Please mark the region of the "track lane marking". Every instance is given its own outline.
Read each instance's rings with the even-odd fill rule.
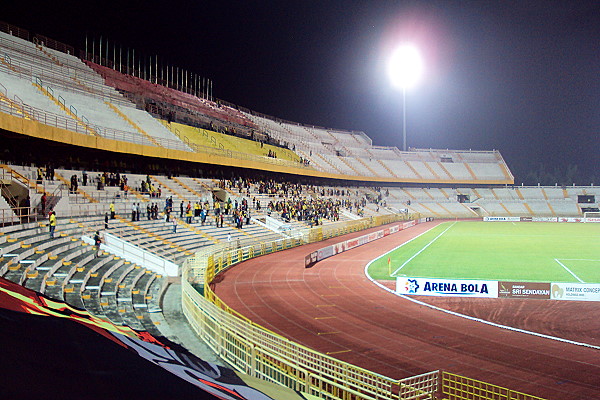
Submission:
[[[344,350],[331,352],[327,352],[324,354],[328,355],[331,355],[350,352],[353,350],[347,349],[349,350]]]

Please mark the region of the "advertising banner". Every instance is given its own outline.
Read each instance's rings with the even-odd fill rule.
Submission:
[[[335,249],[335,254],[338,254],[344,252],[346,249],[346,244],[345,242],[341,242],[334,245]]]
[[[402,229],[400,225],[394,225],[394,226],[387,228],[368,234],[329,246],[325,247],[305,256],[305,268],[311,268],[316,262],[359,246],[382,238],[390,234],[398,232]],[[410,224],[407,226],[414,226],[416,221],[411,221],[403,224]]]
[[[556,222],[558,221],[557,217],[532,217],[532,221],[535,222]]]
[[[523,222],[532,222],[533,218],[531,217],[520,217],[520,221]]]
[[[411,227],[416,225],[416,221],[414,220],[406,222],[405,221],[402,225],[402,229],[407,229]]]
[[[487,216],[489,217],[483,217],[483,221],[488,222],[520,222],[521,218],[519,217],[491,217]]]
[[[551,283],[551,299],[556,300],[593,301],[600,301],[600,284],[572,283]]]
[[[334,250],[334,246],[327,246],[329,247],[322,248],[317,251],[318,255],[317,256],[317,261],[320,261],[324,259],[332,256],[335,254]]]
[[[586,219],[585,217],[585,222],[588,223],[600,223],[600,218],[596,217],[587,217]]]
[[[363,235],[365,236],[360,236],[358,239],[359,246],[362,245],[363,245],[369,242],[368,239],[368,235]]]
[[[541,299],[550,299],[550,283],[526,282],[498,282],[498,298],[518,298]]]
[[[558,222],[577,223],[579,223],[584,222],[584,218],[565,217],[559,217],[558,220]]]
[[[317,252],[315,251],[305,256],[305,268],[309,268],[313,266],[317,261]]]
[[[351,239],[345,242],[346,244],[346,249],[349,250],[358,246],[359,246],[359,242],[358,238],[354,238],[356,239]]]
[[[476,280],[468,280],[420,278],[402,277],[398,277],[396,284],[396,292],[400,294],[411,295],[420,295],[439,296],[462,297],[498,298],[498,281]]]

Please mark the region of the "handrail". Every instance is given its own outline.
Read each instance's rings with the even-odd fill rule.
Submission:
[[[35,207],[11,207],[11,209],[0,209],[0,226],[12,225],[30,222],[36,222],[45,218],[38,213],[33,211]]]
[[[43,59],[34,53],[30,52],[28,48],[11,40],[0,37],[0,46],[4,45],[12,51],[18,53],[19,61],[14,56],[10,60],[10,64],[19,68],[23,71],[17,75],[24,75],[32,77],[37,75],[42,77],[46,81],[57,83],[64,89],[71,91],[102,98],[104,100],[108,99],[132,106],[131,102],[124,99],[123,96],[117,93],[111,93],[111,90],[107,90],[107,86],[100,82],[95,82],[82,77],[95,75],[85,68],[78,68],[72,65],[66,66],[59,66],[53,64],[46,68],[35,65],[35,59]],[[72,76],[79,80],[83,79],[83,83],[89,90],[83,90],[73,87],[65,77]],[[14,74],[14,71],[5,71],[9,73]]]
[[[268,164],[283,166],[292,166],[298,168],[313,169],[302,164],[279,159],[252,155],[245,153],[228,150],[222,150],[211,147],[191,143],[189,147],[198,153],[216,155],[232,159],[253,161]],[[84,129],[80,123],[73,119],[46,111],[23,103],[22,106],[34,119],[43,124],[77,132],[84,134],[88,134],[88,129]],[[89,124],[88,127],[94,130],[101,136],[108,139],[116,140],[156,147],[152,142],[138,133],[122,131],[93,124]],[[162,147],[169,149],[184,151],[189,152],[189,148],[181,141],[157,137],[153,137],[156,142]],[[4,112],[11,115],[23,118],[23,116],[15,106],[0,103],[0,112]]]
[[[438,388],[439,372],[435,371],[414,379],[396,380],[361,368],[315,351],[291,341],[252,322],[227,306],[212,291],[210,284],[218,273],[243,260],[335,236],[392,222],[407,219],[406,215],[395,215],[367,218],[357,221],[345,222],[312,228],[302,239],[289,238],[232,249],[222,247],[212,248],[199,253],[185,261],[182,270],[182,306],[186,317],[192,326],[208,345],[236,369],[256,377],[281,384],[299,391],[335,399],[364,398],[375,398],[393,400],[431,398]],[[203,285],[201,295],[192,285]]]

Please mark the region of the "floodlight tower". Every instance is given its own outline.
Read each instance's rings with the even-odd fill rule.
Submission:
[[[423,63],[420,53],[416,47],[410,44],[403,44],[397,48],[392,54],[389,60],[388,67],[388,74],[393,86],[402,89],[403,99],[403,151],[407,151],[406,136],[406,90],[415,86],[421,76],[423,68]]]

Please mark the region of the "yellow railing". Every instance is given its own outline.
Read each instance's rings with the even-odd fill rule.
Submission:
[[[196,254],[184,263],[182,285],[182,306],[187,319],[198,335],[223,359],[239,371],[264,380],[281,384],[298,391],[332,399],[377,398],[382,399],[431,399],[438,386],[439,373],[435,371],[414,379],[396,380],[341,361],[305,347],[252,322],[229,307],[216,296],[209,285],[217,274],[233,265],[253,257],[287,249],[304,244],[368,228],[406,219],[407,215],[388,215],[316,227],[309,230],[299,238],[291,238],[265,243],[259,243],[239,249],[220,248]]]
[[[442,392],[445,398],[449,400],[486,400],[490,399],[499,400],[545,400],[542,398],[511,390],[506,388],[454,374],[447,372],[442,372],[441,375]]]
[[[445,399],[454,400],[544,400],[539,398],[445,372],[435,371],[399,380],[393,379],[336,359],[298,344],[255,323],[229,307],[213,292],[210,285],[218,274],[231,266],[251,258],[364,229],[408,219],[408,215],[394,215],[374,217],[322,226],[309,229],[297,238],[290,238],[238,248],[213,246],[187,259],[182,266],[182,309],[189,323],[199,337],[220,357],[238,371],[266,381],[280,384],[289,388],[325,399],[353,400],[358,399],[407,400]],[[509,393],[508,397],[497,397],[495,393]],[[483,394],[478,397],[473,397],[474,392]]]

